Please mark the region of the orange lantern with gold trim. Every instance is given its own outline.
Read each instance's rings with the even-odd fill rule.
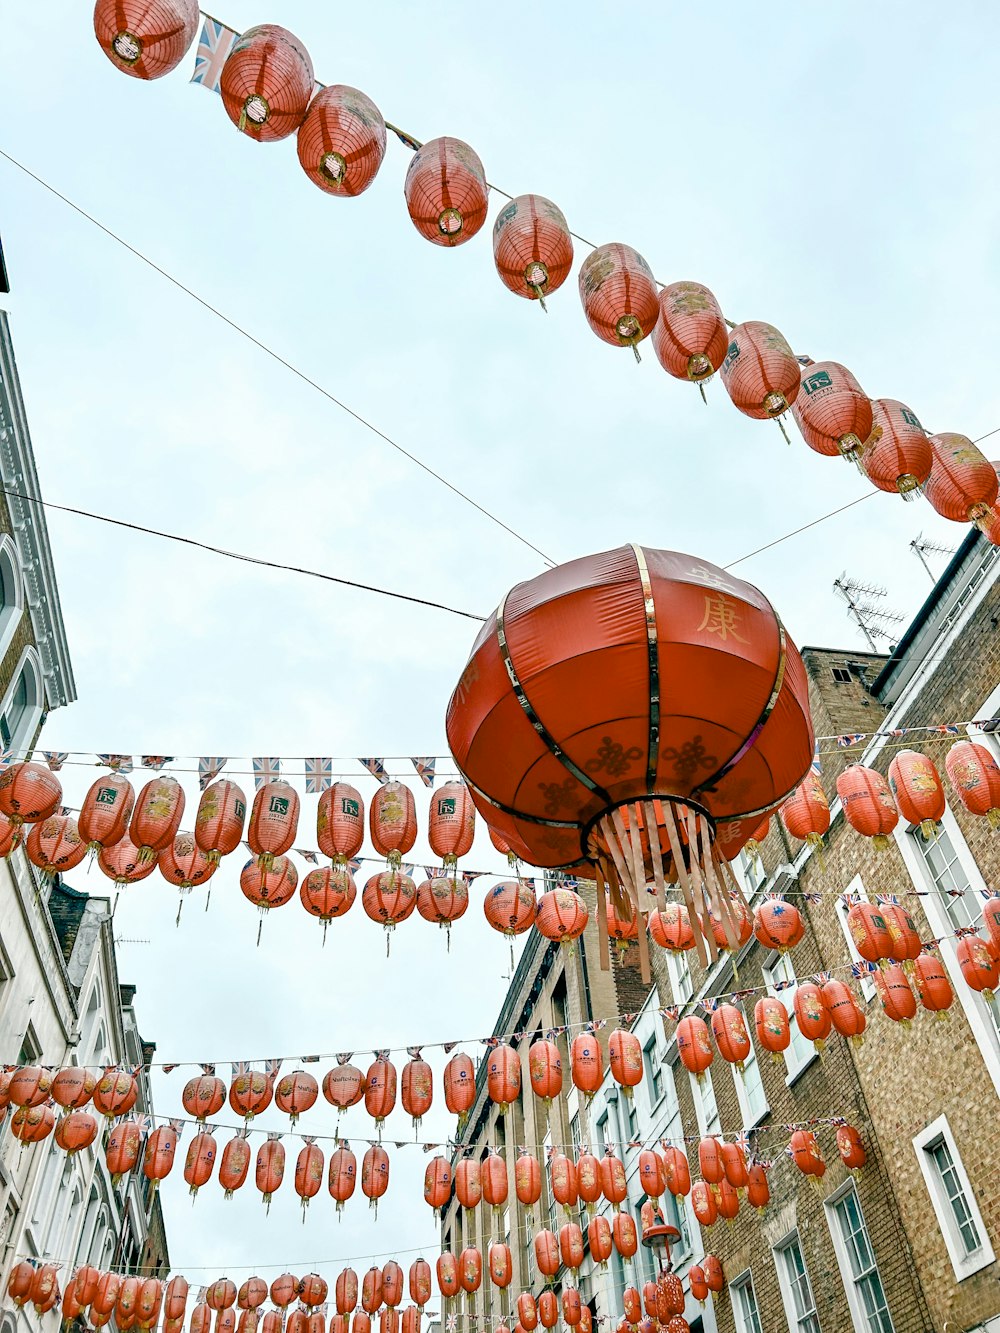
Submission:
[[[660,313],[659,299],[652,271],[643,256],[630,246],[616,242],[599,246],[586,257],[580,267],[578,278],[580,296],[587,322],[598,337],[612,345],[632,347],[638,360],[637,344],[652,333]]]
[[[541,1098],[547,1106],[562,1092],[563,1078],[561,1057],[558,1047],[554,1041],[543,1037],[535,1040],[528,1051],[528,1066],[530,1083],[535,1096]]]
[[[45,765],[28,761],[14,761],[0,775],[0,812],[14,824],[35,823],[48,819],[55,814],[62,801],[62,785],[55,773]]]
[[[552,1279],[558,1271],[561,1260],[557,1238],[550,1229],[542,1229],[534,1235],[534,1247],[535,1261],[539,1272],[544,1278]]]
[[[682,1062],[689,1071],[700,1078],[711,1064],[714,1057],[714,1049],[711,1042],[707,1025],[699,1016],[690,1015],[680,1020],[676,1029],[677,1048]]]
[[[594,1216],[588,1224],[588,1246],[592,1259],[605,1268],[612,1252],[613,1246],[613,1239],[611,1225],[606,1216]]]
[[[602,1081],[603,1069],[603,1058],[600,1043],[593,1032],[581,1032],[574,1037],[570,1049],[571,1074],[573,1085],[589,1099],[598,1092]]]
[[[470,1296],[480,1289],[482,1278],[482,1255],[479,1249],[473,1246],[467,1246],[459,1256],[458,1269],[459,1283],[462,1289]]]
[[[134,1075],[126,1070],[116,1069],[108,1069],[98,1082],[92,1095],[94,1109],[110,1120],[129,1113],[135,1105],[138,1097],[138,1087]]]
[[[721,1003],[713,1010],[711,1016],[711,1027],[719,1052],[728,1063],[735,1065],[738,1070],[742,1070],[743,1064],[751,1050],[751,1044],[742,1012],[734,1005],[727,1003]]]
[[[988,1002],[992,1001],[996,989],[1000,981],[1000,960],[992,954],[987,945],[978,934],[972,933],[959,939],[956,949],[956,956],[965,982]]]
[[[131,1173],[137,1165],[141,1148],[143,1133],[142,1127],[136,1119],[119,1121],[111,1130],[105,1150],[105,1161],[113,1182],[116,1186],[124,1176]]]
[[[643,1073],[643,1064],[642,1049],[637,1036],[632,1032],[617,1028],[611,1034],[608,1041],[608,1050],[610,1070],[615,1081],[622,1089],[626,1097],[632,1097],[632,1089],[642,1081]]]
[[[357,855],[363,845],[365,822],[365,806],[360,794],[350,783],[338,781],[321,793],[317,810],[317,840],[320,850],[332,860],[336,868],[344,869],[351,858]]]
[[[411,1263],[408,1275],[408,1288],[411,1301],[421,1310],[430,1301],[432,1292],[430,1266],[424,1258],[420,1257],[416,1259]]]
[[[156,1126],[147,1138],[145,1148],[143,1162],[143,1173],[152,1182],[155,1191],[160,1181],[172,1171],[176,1158],[176,1149],[180,1131],[173,1121],[165,1125]]]
[[[276,860],[292,847],[297,832],[300,807],[299,795],[291,784],[281,779],[273,779],[261,786],[255,794],[247,830],[247,843],[261,870],[268,871],[273,868]]]
[[[853,1126],[846,1124],[836,1127],[836,1140],[839,1154],[844,1165],[851,1170],[859,1170],[864,1167],[867,1160],[867,1155],[859,1131]]]
[[[125,837],[135,801],[134,789],[128,779],[118,772],[112,772],[93,782],[84,798],[78,818],[78,829],[91,850],[96,852],[104,848],[113,846]]]
[[[857,952],[866,962],[877,963],[893,957],[893,939],[881,907],[861,900],[853,903],[848,908],[846,922]]]
[[[77,821],[70,815],[55,815],[34,824],[29,831],[24,848],[29,859],[46,877],[63,874],[79,865],[87,854],[88,846],[79,834]]]
[[[938,514],[951,521],[980,523],[994,513],[998,492],[998,477],[992,466],[973,441],[962,434],[948,432],[930,436],[929,442],[932,453],[931,471],[924,484],[924,496]]]
[[[394,1064],[389,1060],[387,1051],[376,1052],[376,1058],[366,1073],[364,1098],[366,1111],[374,1118],[377,1128],[381,1126],[392,1111],[396,1103],[397,1087],[397,1074]]]
[[[329,1103],[337,1108],[340,1112],[360,1102],[364,1095],[366,1086],[365,1074],[351,1063],[349,1055],[338,1055],[337,1065],[325,1075],[322,1084],[323,1095]]]
[[[857,832],[871,839],[876,850],[884,850],[889,844],[889,837],[898,822],[898,815],[889,785],[884,777],[875,770],[860,764],[851,764],[837,777],[836,788],[846,820]]]
[[[943,1019],[947,1018],[946,1010],[950,1007],[954,999],[954,992],[940,959],[931,953],[923,952],[914,961],[914,970],[913,979],[918,998],[925,1009],[934,1013],[936,1018]]]
[[[831,978],[824,981],[820,988],[822,1000],[829,1013],[833,1028],[842,1036],[849,1039],[858,1038],[863,1029],[859,1019],[859,1007],[853,992],[850,987],[840,980]]]
[[[335,1210],[338,1214],[342,1212],[345,1203],[353,1196],[357,1182],[357,1161],[356,1156],[345,1141],[340,1141],[330,1156],[328,1166],[328,1191],[335,1202]],[[339,1313],[349,1313],[342,1309]]]
[[[257,1189],[261,1192],[264,1204],[269,1212],[272,1195],[282,1184],[285,1168],[285,1151],[278,1134],[269,1134],[267,1139],[258,1151],[255,1166],[255,1180]]]
[[[144,80],[156,79],[170,72],[180,64],[196,37],[200,17],[197,0],[97,0],[94,11],[95,35],[106,56],[123,73]]]
[[[888,778],[890,787],[900,813],[907,822],[918,826],[925,840],[933,837],[946,809],[945,793],[936,767],[930,758],[918,752],[904,749],[898,752],[889,765]]]
[[[762,1211],[770,1202],[770,1192],[767,1174],[767,1169],[762,1163],[752,1163],[747,1170],[748,1183],[747,1188],[747,1201],[755,1210]]]
[[[718,1210],[715,1197],[709,1185],[703,1181],[697,1181],[693,1183],[690,1197],[692,1209],[699,1224],[703,1226],[713,1226],[718,1219]]]
[[[422,1117],[431,1108],[433,1096],[433,1075],[430,1065],[420,1057],[419,1048],[413,1047],[410,1051],[411,1058],[403,1068],[401,1078],[401,1100],[404,1111],[411,1116],[415,1128],[419,1128]]]
[[[471,1211],[477,1208],[482,1198],[482,1185],[481,1164],[478,1158],[466,1155],[457,1162],[454,1173],[456,1198],[464,1209]]]
[[[774,326],[761,321],[746,321],[730,331],[727,351],[721,367],[721,377],[733,404],[745,415],[759,420],[779,417],[795,403],[800,387],[800,365],[786,339]]]
[[[80,1109],[90,1101],[98,1080],[96,1075],[87,1068],[75,1066],[66,1066],[58,1071],[51,1083],[50,1095],[57,1104],[67,1109]]]
[[[650,936],[657,945],[674,952],[682,952],[695,948],[695,939],[688,912],[684,904],[667,902],[663,910],[655,909],[649,914],[647,925]]]
[[[437,1215],[447,1204],[451,1196],[452,1178],[450,1164],[447,1158],[437,1155],[426,1165],[424,1180],[424,1198]]]
[[[607,1146],[599,1164],[600,1172],[601,1191],[607,1202],[615,1206],[623,1202],[627,1196],[627,1182],[623,1163],[612,1147]]]
[[[689,1162],[683,1150],[673,1145],[666,1145],[662,1156],[665,1187],[676,1198],[685,1197],[690,1193],[691,1181]]]
[[[235,42],[221,72],[220,91],[227,114],[240,131],[259,142],[277,141],[293,134],[303,121],[314,90],[314,72],[309,54],[298,38],[286,29],[274,24],[263,24],[246,30]]]
[[[475,1070],[471,1057],[463,1051],[451,1056],[444,1069],[443,1078],[445,1100],[448,1111],[459,1117],[459,1131],[463,1127],[476,1097]]]
[[[946,757],[946,771],[953,790],[967,810],[974,815],[986,818],[993,829],[1000,829],[1000,767],[987,747],[969,740],[960,740],[951,747]],[[29,837],[29,844],[35,831]]]
[[[798,985],[795,991],[793,1003],[796,1024],[802,1036],[815,1045],[818,1050],[822,1050],[832,1028],[832,1019],[829,1011],[823,1002],[822,991],[816,983],[807,981]]]
[[[185,797],[183,789],[176,779],[161,774],[147,783],[138,794],[129,825],[129,837],[138,850],[139,864],[154,862],[161,851],[172,844],[185,808]]]
[[[621,1257],[627,1259],[632,1257],[636,1254],[638,1247],[638,1235],[634,1218],[626,1212],[619,1211],[614,1213],[612,1220],[612,1232],[615,1248]]]
[[[573,890],[564,887],[550,890],[539,897],[534,926],[546,938],[567,945],[571,944],[583,934],[589,918],[589,913],[583,898]]]
[[[313,98],[297,133],[297,148],[300,164],[312,182],[326,193],[346,197],[357,196],[369,187],[381,166],[386,151],[386,128],[383,116],[373,101],[358,89],[337,83],[321,88]]]
[[[784,900],[780,894],[769,894],[754,910],[754,937],[765,947],[783,953],[801,942],[805,933],[805,925],[799,910],[795,905]]]
[[[273,1083],[269,1074],[243,1066],[238,1066],[229,1089],[229,1103],[232,1109],[247,1121],[253,1119],[255,1115],[266,1110],[273,1098]]]
[[[861,456],[872,432],[874,421],[873,405],[853,374],[838,362],[825,361],[812,363],[801,368],[801,380],[799,392],[792,406],[792,414],[807,444],[817,453],[828,456],[843,456],[860,465]]]
[[[211,862],[218,863],[222,857],[234,853],[242,839],[247,810],[246,797],[239,785],[227,779],[219,779],[208,786],[201,795],[195,821],[194,837],[197,844]]]
[[[71,1156],[90,1146],[95,1142],[98,1132],[98,1123],[94,1116],[82,1110],[75,1110],[60,1118],[55,1127],[54,1141],[67,1155]]]
[[[933,460],[932,447],[915,413],[904,403],[888,398],[873,400],[874,417],[873,433],[861,459],[862,467],[869,479],[880,490],[901,495],[904,500],[911,500],[919,494],[931,471]]]
[[[673,377],[697,383],[706,380],[719,370],[728,350],[729,334],[721,308],[714,294],[700,282],[679,281],[664,287],[658,297],[659,314],[652,336],[654,351],[663,369]]]
[[[475,807],[467,786],[461,782],[451,781],[445,783],[432,793],[429,810],[427,836],[431,849],[447,869],[453,868],[461,856],[467,855],[472,846],[475,830]]]
[[[509,1188],[506,1162],[500,1154],[491,1149],[482,1163],[481,1171],[482,1194],[484,1202],[498,1212],[507,1201]]]
[[[388,1187],[390,1165],[388,1155],[379,1143],[369,1146],[362,1160],[361,1181],[362,1192],[368,1198],[377,1218],[378,1199],[384,1195]]]
[[[362,894],[362,907],[370,919],[384,926],[386,933],[386,951],[388,957],[390,935],[397,925],[408,918],[415,909],[417,898],[417,889],[411,877],[398,869],[391,869],[371,877],[367,882]]]
[[[890,956],[895,962],[902,963],[906,971],[912,970],[912,963],[921,952],[922,944],[916,924],[907,909],[892,896],[880,896],[878,902],[884,919],[892,940],[892,951]]]
[[[296,1070],[282,1077],[275,1088],[274,1101],[277,1108],[289,1115],[294,1127],[301,1113],[310,1109],[316,1102],[319,1092],[319,1086],[316,1079],[310,1074],[302,1070]]]
[[[489,925],[495,930],[511,938],[527,931],[534,923],[537,912],[537,903],[534,889],[529,882],[518,880],[508,880],[497,883],[487,891],[483,904],[484,914]]]
[[[467,883],[460,874],[450,873],[445,875],[438,875],[421,883],[417,888],[416,907],[418,914],[424,919],[445,929],[450,950],[450,926],[465,914],[469,905],[469,892]]]
[[[118,886],[140,882],[152,874],[156,867],[157,855],[144,861],[140,859],[140,851],[127,835],[112,846],[103,847],[98,854],[98,865],[102,872]]]
[[[417,829],[416,811],[413,795],[408,787],[396,781],[387,781],[380,786],[371,803],[369,814],[369,824],[372,843],[379,855],[386,857],[391,867],[398,868],[402,856],[410,851],[415,841]]]
[[[458,246],[470,240],[482,227],[486,219],[488,204],[488,188],[483,165],[477,153],[464,141],[447,135],[427,142],[417,150],[410,162],[404,182],[404,196],[408,212],[417,230],[426,239],[440,246]]]
[[[541,1194],[541,1170],[537,1158],[525,1148],[521,1148],[515,1163],[515,1191],[519,1202],[530,1210],[539,1201]]]
[[[299,890],[300,901],[309,914],[319,918],[323,925],[323,939],[325,944],[326,930],[329,922],[344,915],[349,911],[357,896],[357,889],[353,876],[349,870],[335,867],[320,867],[310,871],[305,877]]]
[[[189,1192],[193,1197],[197,1195],[199,1189],[210,1180],[217,1158],[217,1146],[215,1138],[209,1131],[202,1129],[194,1136],[187,1149],[183,1174],[190,1188]]]
[[[802,1173],[820,1178],[825,1174],[826,1167],[816,1135],[813,1131],[798,1128],[791,1136],[788,1151],[794,1163]]]
[[[818,775],[810,771],[793,794],[780,808],[781,819],[790,835],[815,847],[821,846],[823,837],[830,827],[830,814],[828,801]]]
[[[528,194],[515,197],[500,210],[493,228],[493,252],[496,269],[505,286],[516,294],[532,300],[539,299],[544,309],[544,298],[562,286],[570,271],[574,254],[572,241],[565,215],[552,201],[540,195]]]
[[[563,1152],[556,1152],[549,1159],[549,1169],[552,1198],[568,1212],[576,1208],[578,1201],[578,1191],[575,1162]]]

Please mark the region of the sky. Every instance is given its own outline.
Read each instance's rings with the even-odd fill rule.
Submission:
[[[634,245],[663,282],[694,278],[711,286],[731,320],[766,319],[800,352],[849,365],[869,394],[906,401],[929,429],[979,436],[1000,426],[991,329],[1000,201],[991,171],[997,110],[989,8],[894,0],[711,8],[638,2],[617,16],[607,5],[345,5],[227,0],[217,16],[238,30],[264,20],[290,25],[310,50],[318,79],[361,87],[391,120],[422,140],[446,133],[468,140],[502,190],[549,195],[583,237]],[[328,198],[302,174],[292,141],[261,146],[236,133],[218,97],[188,82],[194,58],[154,85],[124,77],[101,54],[82,0],[1,4],[0,81],[7,107],[0,147],[558,561],[632,541],[728,563],[870,490],[855,470],[736,412],[716,380],[704,405],[695,388],[669,379],[646,343],[641,361],[596,339],[583,318],[574,273],[543,311],[504,288],[491,264],[490,227],[452,251],[427,244],[408,220],[401,190],[409,154],[393,137],[373,187],[354,201]],[[537,556],[0,157],[0,229],[14,291],[7,304],[44,498],[487,615],[512,584],[541,572]],[[48,720],[45,748],[178,755],[410,755],[444,751],[444,710],[475,636],[471,620],[291,574],[268,571],[79,517],[50,512],[49,528],[80,701]],[[217,876],[208,913],[196,895],[175,927],[176,895],[157,875],[121,895],[116,914],[121,979],[137,982],[140,1026],[166,1062],[400,1047],[488,1034],[503,997],[510,954],[482,919],[480,890],[446,951],[442,933],[415,917],[397,931],[387,960],[381,933],[357,908],[326,935],[294,902],[263,924],[238,892],[238,855]],[[359,1192],[338,1225],[325,1188],[301,1226],[290,1177],[299,1140],[287,1136],[288,1180],[267,1216],[251,1183],[230,1203],[210,1184],[192,1207],[179,1174],[162,1187],[173,1263],[191,1276],[336,1268],[347,1257],[437,1249],[419,1148],[393,1149],[390,1190],[374,1224]],[[919,502],[878,495],[737,567],[768,594],[797,643],[864,648],[830,585],[842,573],[887,588],[886,604],[910,618],[931,587],[909,544],[919,533],[955,548],[966,533]],[[157,1112],[178,1113],[186,1070],[156,1076]],[[481,831],[468,865],[500,871],[504,866]],[[78,804],[95,769],[66,769],[67,803]],[[299,1132],[335,1133],[333,1110],[320,1103]],[[305,797],[299,843],[314,846],[315,797]],[[443,1139],[451,1127],[442,1106],[425,1120],[424,1138]],[[370,1121],[355,1109],[340,1128],[350,1137],[371,1135]],[[72,882],[97,894],[106,888],[96,869]],[[386,1136],[413,1137],[400,1110]],[[367,801],[375,784],[348,765]],[[182,773],[193,813],[197,781]],[[422,836],[413,859],[431,860]]]

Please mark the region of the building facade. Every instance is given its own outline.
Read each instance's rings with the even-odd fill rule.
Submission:
[[[1000,1008],[965,985],[956,957],[956,929],[979,925],[986,885],[1000,886],[1000,836],[966,811],[950,792],[944,821],[933,839],[900,821],[890,847],[881,853],[846,824],[836,796],[835,779],[846,763],[861,762],[883,773],[904,745],[931,754],[943,775],[947,747],[967,734],[1000,754],[1000,552],[973,530],[891,655],[804,648],[816,734],[825,738],[819,758],[832,821],[822,849],[796,843],[776,818],[757,858],[742,855],[736,869],[749,902],[782,892],[802,910],[806,936],[787,954],[767,950],[753,939],[703,972],[693,955],[653,951],[653,988],[640,986],[634,948],[600,981],[599,1002],[587,1008],[574,955],[561,957],[568,1004],[550,1005],[544,941],[528,942],[496,1031],[537,1032],[560,1022],[627,1014],[644,1052],[644,1078],[629,1099],[609,1075],[588,1107],[572,1091],[555,1103],[545,1124],[529,1090],[502,1125],[481,1091],[466,1147],[482,1156],[489,1142],[589,1144],[598,1155],[607,1142],[623,1157],[628,1183],[626,1207],[637,1219],[645,1198],[637,1170],[640,1147],[666,1142],[685,1146],[696,1179],[701,1136],[740,1137],[768,1169],[771,1204],[759,1215],[743,1200],[735,1220],[701,1227],[688,1199],[664,1196],[666,1220],[680,1231],[672,1260],[688,1291],[687,1268],[710,1252],[723,1262],[725,1289],[702,1306],[688,1294],[686,1316],[694,1333],[1000,1333],[1000,1177],[995,1146],[1000,1120]],[[715,999],[735,993],[752,1039],[754,1002],[769,991],[792,1011],[796,983],[825,972],[849,979],[868,1020],[862,1043],[831,1035],[822,1052],[793,1028],[789,1048],[774,1058],[753,1043],[742,1071],[717,1056],[702,1078],[691,1075],[678,1058],[673,1013],[706,1015]],[[849,976],[858,958],[847,926],[845,893],[870,899],[892,893],[910,910],[923,941],[936,940],[956,997],[944,1021],[919,1007],[912,1025],[893,1022],[884,1012],[870,975]],[[619,1322],[623,1287],[653,1277],[653,1261],[642,1248],[630,1261],[613,1255],[605,1271],[586,1261],[573,1280],[594,1313]],[[502,1228],[520,1262],[511,1291],[542,1289],[527,1244],[537,1227],[561,1222],[544,1195],[531,1227],[505,1217]],[[788,1156],[789,1127],[813,1122],[827,1169],[821,1179],[803,1175]],[[442,1233],[446,1249],[487,1242],[489,1221],[464,1218],[453,1199]],[[836,1149],[835,1116],[859,1129],[868,1160],[860,1173],[847,1170]],[[583,958],[596,958],[596,940],[587,933]],[[958,735],[931,729],[961,723]]]

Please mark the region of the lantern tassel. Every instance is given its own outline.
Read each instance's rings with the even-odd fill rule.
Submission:
[[[184,901],[184,895],[179,895],[178,906],[175,922],[175,928],[178,928]]]
[[[784,423],[782,416],[778,415],[775,419],[785,439],[787,445],[791,445],[791,440]]]
[[[641,363],[641,356],[639,352],[637,344],[633,342],[631,345],[634,356],[637,363]]]
[[[261,937],[263,921],[263,909],[260,914],[257,938],[256,943],[258,948],[261,941]]]
[[[707,406],[707,396],[705,392],[704,381],[698,380],[698,387],[703,403]]]

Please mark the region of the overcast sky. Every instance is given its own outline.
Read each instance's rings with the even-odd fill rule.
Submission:
[[[218,16],[238,29],[265,20],[289,24],[310,49],[319,80],[356,85],[418,139],[451,133],[471,143],[500,187],[549,195],[584,237],[636,246],[661,280],[697,279],[714,288],[729,318],[773,321],[801,353],[843,361],[872,395],[903,399],[930,429],[981,435],[1000,424],[992,327],[999,197],[994,182],[996,91],[990,7],[893,2],[717,7],[670,5],[412,5],[226,0]],[[0,68],[7,110],[0,146],[559,560],[632,540],[727,562],[869,490],[855,470],[736,412],[717,382],[707,396],[664,375],[647,343],[641,366],[589,332],[572,276],[543,312],[506,291],[493,270],[489,225],[465,247],[446,251],[422,241],[406,215],[401,186],[409,155],[393,137],[376,183],[357,200],[327,198],[303,176],[292,141],[261,146],[236,133],[219,98],[188,82],[194,59],[152,86],[122,76],[98,50],[84,0],[5,1]],[[45,498],[487,614],[512,583],[540,572],[539,559],[1,159],[0,222],[14,292],[7,303]],[[292,575],[272,573],[76,517],[52,513],[49,524],[80,701],[48,722],[47,748],[186,754],[427,754],[444,748],[443,710],[475,636],[472,622]],[[208,915],[193,900],[174,929],[175,896],[158,875],[124,895],[118,911],[121,979],[136,981],[142,1031],[170,1061],[398,1046],[489,1032],[502,998],[509,955],[475,903],[451,942],[416,917],[398,931],[387,963],[381,932],[356,910],[327,937],[295,902],[267,921],[257,950],[257,915],[238,893],[239,855],[218,874]],[[325,1188],[300,1227],[291,1176],[299,1141],[288,1138],[288,1178],[267,1219],[251,1182],[229,1205],[213,1183],[191,1208],[179,1173],[162,1188],[173,1262],[180,1271],[297,1268],[351,1256],[437,1245],[422,1191],[423,1153],[393,1150],[390,1192],[374,1227],[359,1191],[338,1228]],[[927,505],[880,495],[738,569],[768,593],[797,642],[863,648],[830,587],[841,571],[888,587],[888,604],[911,616],[931,586],[908,544],[920,532],[956,546],[966,530],[937,519]],[[178,1113],[185,1071],[157,1078],[157,1111]],[[76,805],[94,770],[68,769],[67,796]],[[300,1128],[332,1134],[334,1115],[321,1104]],[[304,799],[301,842],[314,846],[315,797]],[[468,863],[501,868],[484,834]],[[444,1111],[427,1119],[426,1138],[448,1132]],[[370,1121],[352,1111],[347,1134],[370,1133]],[[97,870],[72,882],[102,892]],[[411,1137],[401,1111],[387,1134]]]

